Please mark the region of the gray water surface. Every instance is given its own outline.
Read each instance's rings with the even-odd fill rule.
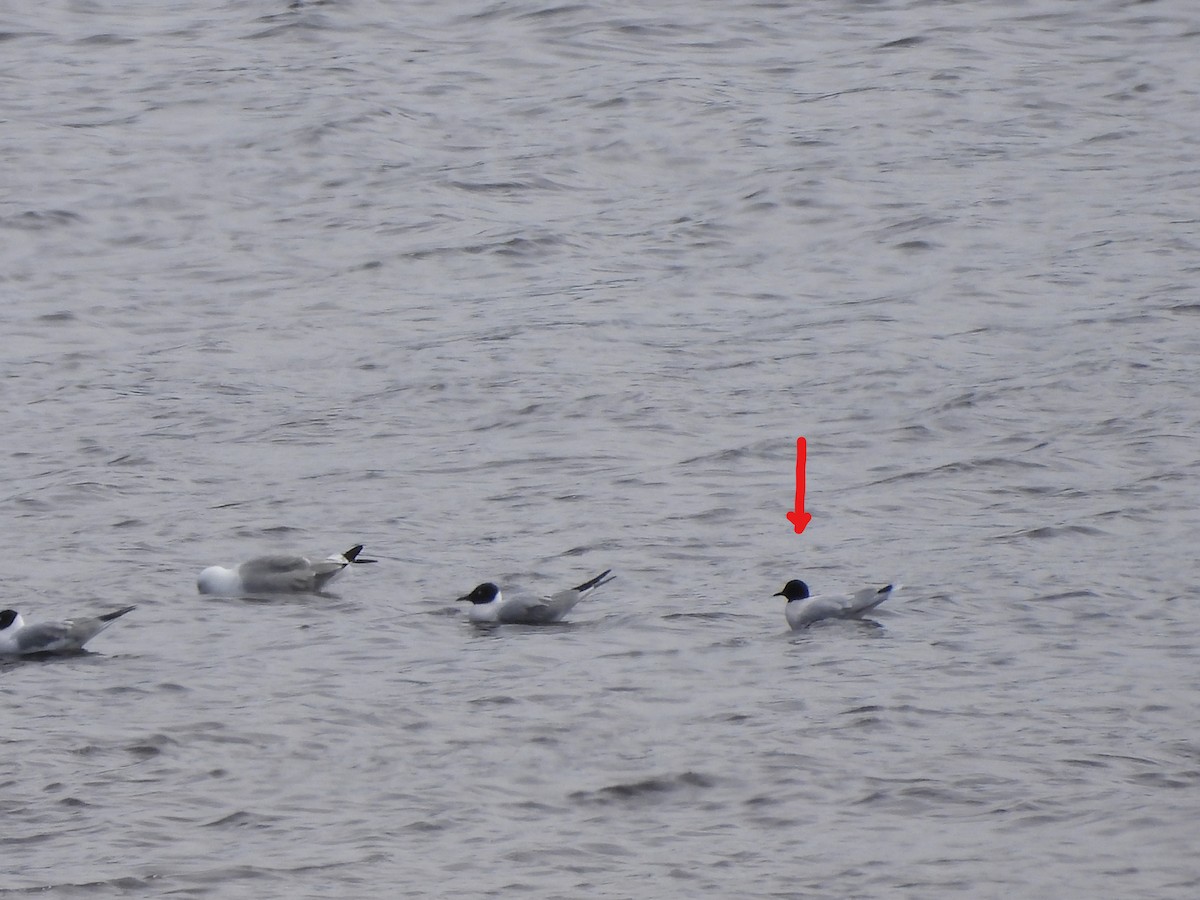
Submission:
[[[1191,2],[827,3],[252,2],[213,6],[74,3],[0,13],[0,217],[5,603],[34,621],[139,604],[77,658],[0,664],[5,710],[0,892],[56,897],[1156,897],[1196,897],[1200,759],[1196,546],[1200,354],[1200,27]],[[271,550],[336,552],[362,541],[379,565],[357,568],[328,596],[248,603],[197,596],[198,571]],[[484,579],[530,591],[566,588],[611,567],[619,575],[554,628],[472,629],[453,600]],[[776,592],[792,576],[829,591],[902,581],[873,624],[833,623],[790,634]],[[798,537],[789,523],[797,436],[808,438],[808,530]]]

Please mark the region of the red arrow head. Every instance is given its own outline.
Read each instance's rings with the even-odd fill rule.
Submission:
[[[803,533],[805,529],[812,520],[812,515],[804,512],[790,511],[786,515],[788,519],[793,525],[797,534]]]

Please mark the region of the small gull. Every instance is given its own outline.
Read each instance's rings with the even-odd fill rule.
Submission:
[[[851,594],[824,596],[811,596],[807,584],[800,580],[790,580],[776,596],[786,597],[785,615],[790,627],[795,630],[804,629],[815,622],[825,619],[861,619],[867,613],[888,599],[896,585],[890,584],[878,589],[871,587],[865,588]]]
[[[359,544],[342,553],[335,553],[323,559],[313,559],[305,556],[280,554],[257,557],[242,563],[233,569],[212,565],[201,572],[198,579],[199,593],[229,596],[264,593],[310,593],[319,592],[351,564],[375,563],[374,559],[358,558],[364,546]]]
[[[0,612],[0,656],[59,653],[71,653],[80,651],[87,642],[108,627],[112,622],[136,608],[128,606],[113,612],[94,617],[68,619],[60,622],[50,622],[27,625],[18,611],[7,609]]]
[[[611,570],[606,570],[599,575],[572,589],[563,590],[546,597],[528,597],[524,596],[505,598],[497,585],[490,582],[481,584],[468,594],[458,598],[456,602],[467,601],[471,603],[468,613],[469,620],[474,623],[485,624],[515,624],[538,625],[558,622],[584,597],[598,587],[612,580],[615,576],[609,577]]]

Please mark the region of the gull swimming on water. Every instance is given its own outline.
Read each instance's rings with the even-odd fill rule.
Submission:
[[[351,564],[375,563],[374,559],[358,558],[364,546],[359,544],[342,553],[335,553],[323,559],[313,559],[304,556],[280,554],[257,557],[242,563],[233,569],[212,565],[201,572],[198,579],[199,593],[229,596],[264,593],[311,593],[320,591]]]
[[[27,625],[18,611],[7,609],[0,612],[0,655],[8,656],[44,653],[70,653],[80,651],[87,642],[109,626],[112,622],[136,608],[131,605],[113,612],[94,617],[68,619],[60,622],[50,622]]]
[[[852,594],[823,596],[811,596],[807,584],[800,580],[790,580],[776,596],[786,597],[785,616],[792,630],[802,629],[820,620],[833,618],[844,619],[861,619],[867,613],[888,599],[896,585],[890,584],[878,589],[871,587],[862,589]]]
[[[543,625],[558,622],[584,597],[598,587],[611,581],[615,576],[610,576],[611,570],[606,570],[599,575],[574,588],[560,591],[547,597],[534,597],[522,596],[505,598],[497,584],[489,582],[481,584],[468,594],[458,598],[456,602],[469,601],[468,619],[475,623]]]

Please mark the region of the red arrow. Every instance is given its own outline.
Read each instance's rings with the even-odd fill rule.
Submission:
[[[786,513],[788,519],[793,525],[797,534],[802,533],[811,521],[812,516],[804,511],[806,452],[806,441],[804,437],[798,437],[797,443],[796,482],[795,509]]]

